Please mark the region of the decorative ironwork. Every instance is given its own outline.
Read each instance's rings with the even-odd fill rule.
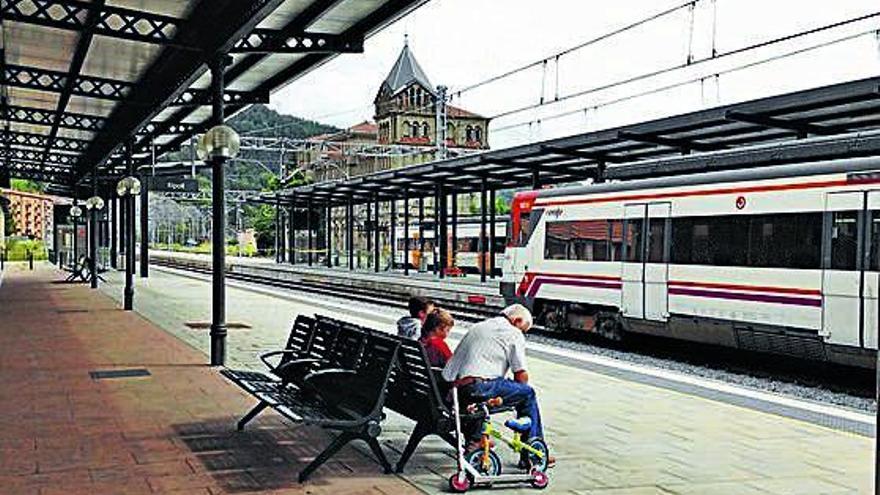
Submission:
[[[354,38],[331,34],[302,32],[293,34],[289,34],[283,31],[264,29],[255,29],[252,33],[236,43],[229,52],[234,53],[363,53],[363,37]]]
[[[36,150],[16,148],[9,148],[8,151],[4,148],[0,148],[0,158],[6,158],[8,155],[11,159],[18,160],[36,162],[44,161],[50,163],[61,166],[73,166],[76,162],[76,156],[52,153],[45,153]]]
[[[105,118],[92,115],[62,112],[56,120],[55,111],[9,105],[7,109],[9,121],[38,125],[48,126],[50,127],[56,124],[61,127],[72,129],[91,131],[96,132],[102,130],[106,120]]]
[[[183,21],[173,17],[113,6],[100,6],[97,21],[93,29],[94,34],[148,43],[171,44]],[[92,4],[79,0],[5,0],[0,7],[0,19],[70,30],[81,31],[86,28],[88,12],[95,8]]]
[[[48,136],[39,134],[9,131],[4,133],[8,138],[10,144],[44,149],[50,142]],[[62,152],[79,153],[85,151],[90,141],[86,140],[62,137],[56,137],[52,145],[53,151]]]

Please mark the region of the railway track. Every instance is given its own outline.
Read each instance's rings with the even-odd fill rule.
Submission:
[[[386,291],[381,294],[376,294],[374,290],[354,287],[348,285],[324,281],[316,282],[305,280],[294,281],[239,272],[232,270],[227,270],[227,278],[274,287],[307,292],[382,306],[407,307],[407,300],[412,295],[408,292],[391,290]],[[466,303],[452,299],[432,296],[433,300],[441,306],[448,310],[457,318],[470,322],[478,321],[487,317],[497,315],[501,307],[479,303]],[[210,275],[211,269],[198,262],[188,260],[174,259],[167,257],[151,257],[150,263],[155,265],[203,274]]]

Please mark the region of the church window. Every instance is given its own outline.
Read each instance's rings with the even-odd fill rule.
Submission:
[[[474,129],[474,133],[475,141],[480,142],[482,142],[482,131],[480,126],[476,126]]]
[[[474,141],[474,131],[472,126],[468,125],[466,129],[466,141],[469,142]]]
[[[430,128],[427,122],[423,122],[422,126],[423,136],[424,137],[429,137]]]

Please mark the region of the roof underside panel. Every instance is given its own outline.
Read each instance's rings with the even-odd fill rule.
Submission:
[[[175,150],[192,135],[208,129],[211,116],[207,64],[217,52],[233,48],[233,63],[227,70],[227,108],[227,116],[256,101],[266,101],[267,95],[337,55],[323,45],[297,45],[299,51],[312,49],[312,53],[274,53],[293,50],[282,43],[319,33],[350,36],[357,43],[428,0],[77,0],[22,0],[0,4],[4,41],[3,62],[4,129],[8,129],[11,144],[19,150],[27,150],[26,166],[11,170],[52,171],[49,158],[60,159],[59,154],[79,160],[68,164],[76,172],[71,175],[43,174],[60,188],[73,186],[95,170],[103,169],[102,175],[120,172],[122,144],[135,136],[134,157],[149,157],[154,145],[158,153]],[[245,39],[269,39],[269,48],[236,54],[234,50],[250,48]]]

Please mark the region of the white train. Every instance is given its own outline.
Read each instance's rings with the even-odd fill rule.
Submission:
[[[488,252],[485,259],[481,259],[479,242],[480,230],[480,217],[463,216],[458,218],[457,233],[457,246],[454,265],[467,273],[480,273],[483,263],[488,262]],[[419,268],[422,255],[425,259],[425,265],[428,270],[433,268],[435,247],[434,238],[434,222],[428,219],[424,224],[424,255],[419,253],[419,231],[418,224],[411,224],[409,228],[409,263],[411,268]],[[497,216],[494,229],[495,269],[496,275],[500,275],[503,262],[507,232],[508,216]],[[397,226],[396,234],[395,266],[402,267],[404,254],[404,230],[402,226]],[[449,241],[451,246],[451,223],[450,225]],[[491,231],[487,221],[487,234]],[[450,248],[450,258],[452,252]]]
[[[503,296],[529,305],[543,324],[557,329],[592,331],[614,339],[629,331],[862,366],[872,367],[878,339],[878,290],[880,286],[880,159],[868,158],[554,189],[519,193],[515,198],[501,286]]]

